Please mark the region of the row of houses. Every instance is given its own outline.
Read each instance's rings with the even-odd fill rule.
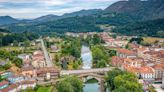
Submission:
[[[18,91],[26,89],[30,87],[30,88],[34,88],[35,87],[37,82],[43,81],[47,80],[56,79],[59,77],[60,73],[61,72],[53,67],[36,68],[30,67],[25,67],[27,68],[22,68],[19,74],[16,74],[10,71],[5,71],[0,73],[0,75],[3,80],[4,81],[0,82],[0,92],[18,92]]]
[[[150,49],[140,50],[144,48],[138,48],[134,50],[134,47],[132,50],[124,49],[118,49],[117,52],[117,56],[112,57],[112,65],[117,67],[123,70],[127,70],[127,71],[135,73],[139,77],[145,79],[158,80],[162,80],[162,76],[164,75],[164,51],[163,49],[159,50],[155,50],[155,49],[153,50],[149,48]]]
[[[27,89],[28,88],[34,88],[36,85],[36,81],[28,78],[26,76],[14,74],[13,72],[9,71],[3,71],[5,72],[0,72],[0,76],[2,80],[3,79],[0,83],[0,92],[16,92]]]
[[[5,81],[0,82],[0,92],[18,92],[24,90],[28,88],[32,88],[32,89],[36,87],[36,82],[34,81],[27,81],[27,80],[19,82],[20,83],[11,84],[10,82],[3,80]]]
[[[35,78],[36,80],[41,81],[47,80],[54,79],[58,78],[60,74],[60,71],[57,69],[53,67],[48,67],[40,68],[26,67],[27,68],[23,68],[21,69],[21,73],[24,77],[25,76],[29,78]]]
[[[113,38],[109,36],[108,32],[103,32],[101,33],[100,34],[100,38],[105,42],[105,46],[115,48],[125,47],[127,45],[128,41],[120,38]]]
[[[23,60],[23,67],[32,66],[36,68],[46,67],[46,64],[43,52],[41,50],[37,50],[39,51],[36,51],[32,54],[22,54],[18,55],[18,59],[19,58]]]

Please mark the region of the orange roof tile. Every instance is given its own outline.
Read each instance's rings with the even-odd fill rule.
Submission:
[[[130,50],[124,49],[118,49],[120,50],[116,50],[119,52],[125,54],[131,55],[135,55],[136,53]]]

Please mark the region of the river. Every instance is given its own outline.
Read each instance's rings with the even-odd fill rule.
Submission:
[[[92,53],[89,47],[85,45],[83,45],[81,51],[81,56],[83,63],[82,69],[91,69],[92,67]],[[83,88],[83,92],[99,92],[99,86],[97,82],[93,83],[85,83]]]
[[[82,68],[85,69],[91,69],[92,67],[92,54],[89,47],[84,45],[83,44],[81,51],[81,56],[83,63],[83,64]]]

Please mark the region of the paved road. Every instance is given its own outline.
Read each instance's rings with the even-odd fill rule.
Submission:
[[[51,59],[50,58],[46,48],[44,44],[44,43],[43,39],[40,39],[42,47],[43,52],[45,57],[47,67],[54,67],[54,65]]]
[[[74,75],[78,74],[91,73],[101,73],[109,71],[115,68],[113,67],[109,67],[111,68],[99,68],[93,69],[89,69],[85,70],[87,69],[83,70],[62,70],[60,73],[60,75],[69,75],[76,74]]]

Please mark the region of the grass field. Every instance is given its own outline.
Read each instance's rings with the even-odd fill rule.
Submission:
[[[155,42],[156,41],[160,41],[158,40],[164,39],[164,38],[160,38],[150,37],[145,37],[143,38],[145,43],[150,43],[150,44]]]
[[[6,47],[1,47],[0,50],[4,50],[11,51],[16,50],[14,51],[18,50],[19,51],[24,49],[22,47],[18,47],[17,45],[17,47],[11,46],[4,46]]]
[[[38,92],[52,92],[53,90],[53,86],[49,86],[47,87],[39,87],[37,91]]]

